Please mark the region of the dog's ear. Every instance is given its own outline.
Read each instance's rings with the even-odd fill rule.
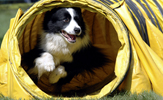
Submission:
[[[46,12],[44,18],[44,19],[48,19],[47,20],[51,18],[53,14],[58,10],[56,9],[60,9],[58,8],[54,8],[51,10]]]
[[[48,26],[49,21],[52,20],[53,14],[60,8],[53,8],[52,10],[45,12],[45,14],[43,24],[43,30],[45,31],[49,29]]]
[[[81,15],[81,9],[78,7],[73,7],[74,10]]]
[[[51,12],[49,11],[48,10],[45,14],[43,24],[42,23],[43,27],[43,30],[46,30],[44,31],[48,30],[48,26],[47,25],[51,17]]]

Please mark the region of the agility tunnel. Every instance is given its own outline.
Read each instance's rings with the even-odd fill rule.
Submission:
[[[143,91],[153,91],[163,96],[163,66],[163,19],[163,0],[41,0],[32,5],[27,11],[23,12],[20,8],[17,12],[16,17],[11,19],[10,26],[4,37],[1,45],[0,56],[0,91],[4,96],[8,96],[15,99],[24,98],[24,99],[39,98],[49,98],[53,97],[57,99],[59,97],[54,94],[58,91],[63,94],[67,93],[71,93],[72,91],[76,91],[82,94],[84,93],[87,94],[80,97],[84,99],[96,98],[100,98],[111,94],[115,91],[127,90],[133,92],[140,93]],[[86,23],[89,27],[89,35],[92,43],[95,46],[102,49],[105,54],[113,61],[108,64],[107,65],[95,70],[95,74],[87,74],[86,72],[84,76],[79,74],[72,79],[71,82],[64,85],[58,90],[56,87],[48,83],[46,77],[42,77],[37,86],[28,75],[25,70],[21,65],[21,55],[24,53],[29,51],[35,47],[37,39],[37,34],[39,33],[45,12],[50,10],[56,7],[80,7],[82,10],[82,14],[84,19]],[[75,98],[70,96],[65,96],[64,99]]]

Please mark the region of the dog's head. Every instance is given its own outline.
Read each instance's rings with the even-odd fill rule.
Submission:
[[[46,32],[54,34],[59,34],[69,43],[74,43],[76,42],[76,38],[82,38],[85,34],[85,25],[82,17],[81,10],[82,9],[74,7],[72,8],[55,8],[50,11],[46,12],[44,19],[43,26],[43,30]]]

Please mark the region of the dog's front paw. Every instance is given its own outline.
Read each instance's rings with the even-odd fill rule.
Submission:
[[[50,73],[49,78],[49,82],[52,84],[57,83],[61,77],[62,78],[63,78],[67,76],[67,72],[65,70],[64,66],[61,66],[61,65],[57,67],[54,71]]]
[[[55,68],[55,64],[53,58],[53,57],[50,53],[46,52],[42,54],[41,57],[36,58],[35,61],[35,67],[37,68],[38,72],[38,78],[40,78],[41,77],[43,73],[48,72],[50,72],[54,70]]]

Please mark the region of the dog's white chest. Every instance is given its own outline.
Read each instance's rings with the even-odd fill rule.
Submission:
[[[73,59],[72,54],[70,50],[71,49],[69,45],[59,34],[55,34],[52,33],[48,34],[42,35],[41,45],[41,49],[42,48],[47,52],[48,52],[53,56],[55,64],[58,65],[63,62],[71,62]]]

